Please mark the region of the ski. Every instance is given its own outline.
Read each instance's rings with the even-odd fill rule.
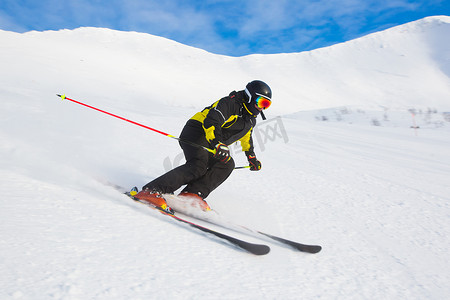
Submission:
[[[176,215],[160,209],[158,207],[154,206],[147,202],[139,200],[128,193],[124,193],[129,197],[135,201],[144,205],[148,207],[156,210],[162,214],[171,218],[177,221],[188,225],[194,228],[222,239],[227,241],[236,246],[252,254],[257,255],[267,255],[270,251],[270,247],[266,245],[262,244],[257,244],[248,242],[220,232],[214,230],[182,218]]]
[[[314,254],[320,252],[323,248],[319,245],[313,245],[305,244],[290,240],[274,235],[262,232],[258,230],[252,229],[242,225],[235,224],[229,221],[219,220],[214,220],[210,218],[201,217],[194,215],[188,215],[191,217],[203,221],[231,230],[258,238],[268,238],[281,244],[286,245],[297,251]],[[200,225],[191,222],[183,219],[178,216],[170,214],[164,211],[162,211],[146,202],[140,201],[132,196],[129,191],[124,193],[135,201],[157,210],[164,214],[174,218],[178,221],[185,223],[202,231],[207,232],[229,241],[250,252],[250,253],[257,252],[262,254],[253,253],[255,254],[260,255],[267,254],[271,249],[266,245],[252,244],[218,232]],[[109,184],[119,191],[125,190],[120,186]],[[256,249],[253,245],[257,245]],[[225,236],[223,238],[219,235]]]
[[[232,223],[233,222],[225,221],[213,220],[208,218],[197,218],[199,219],[218,226],[255,237],[258,238],[266,237],[270,239],[285,245],[289,246],[294,249],[298,251],[314,254],[321,251],[322,247],[318,245],[310,245],[297,242],[266,233],[256,230],[248,228],[248,227]],[[193,216],[192,217],[196,218],[198,217]]]
[[[293,248],[299,250],[297,251],[305,252],[313,254],[320,252],[322,248],[320,245],[312,245],[304,244],[293,241],[276,236],[258,231],[256,232],[260,234],[270,238],[283,244],[289,245]]]
[[[318,245],[311,245],[305,244],[290,240],[274,235],[259,231],[259,230],[252,229],[245,226],[234,223],[224,219],[216,212],[217,215],[210,215],[210,216],[191,213],[187,213],[183,211],[183,213],[193,218],[230,230],[248,235],[254,237],[261,239],[267,240],[269,239],[288,246],[298,251],[314,254],[321,251],[322,247]],[[171,198],[173,202],[177,197],[172,195],[168,195],[168,202]]]

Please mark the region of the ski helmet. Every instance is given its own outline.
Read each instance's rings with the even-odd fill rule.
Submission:
[[[246,85],[245,92],[247,94],[248,98],[247,102],[244,104],[249,112],[253,115],[257,115],[261,112],[256,108],[258,107],[262,109],[266,109],[270,106],[271,102],[272,93],[270,88],[267,84],[262,81],[258,80],[253,80],[255,81],[250,82]]]

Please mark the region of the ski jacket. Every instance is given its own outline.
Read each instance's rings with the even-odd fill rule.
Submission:
[[[201,123],[204,130],[207,141],[214,147],[219,142],[230,145],[237,141],[240,141],[242,150],[246,152],[253,152],[253,146],[252,131],[256,123],[256,118],[248,112],[243,104],[245,100],[245,91],[232,91],[230,95],[221,99],[194,115],[190,120],[195,120]]]

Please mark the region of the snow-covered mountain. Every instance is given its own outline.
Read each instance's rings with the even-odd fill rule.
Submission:
[[[450,124],[444,112],[450,109],[450,16],[427,18],[326,48],[300,53],[230,57],[218,55],[146,34],[97,28],[40,32],[17,33],[0,31],[0,172],[1,176],[0,191],[0,299],[253,299],[370,298],[443,299],[450,293],[448,272],[449,228]],[[56,97],[58,93],[177,136],[190,115],[233,90],[243,89],[247,81],[261,78],[272,87],[274,103],[267,113],[268,121],[260,123],[255,130],[257,154],[264,166],[260,172],[237,171],[208,198],[210,205],[225,218],[294,240],[323,245],[323,251],[315,255],[299,253],[267,242],[273,250],[266,257],[255,257],[172,222],[130,201],[110,186],[139,187],[180,161],[180,150],[176,142],[163,136]],[[238,166],[247,163],[238,148],[232,147]]]

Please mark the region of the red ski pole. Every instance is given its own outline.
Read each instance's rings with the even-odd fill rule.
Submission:
[[[68,100],[81,105],[92,109],[100,112],[117,118],[130,123],[134,124],[163,135],[177,140],[181,142],[186,143],[193,146],[201,148],[205,150],[214,154],[217,151],[197,144],[186,140],[181,139],[177,137],[161,131],[142,124],[125,118],[108,112],[97,108],[87,104],[81,102],[67,97],[64,95],[57,94],[58,98],[59,97],[63,100]]]

